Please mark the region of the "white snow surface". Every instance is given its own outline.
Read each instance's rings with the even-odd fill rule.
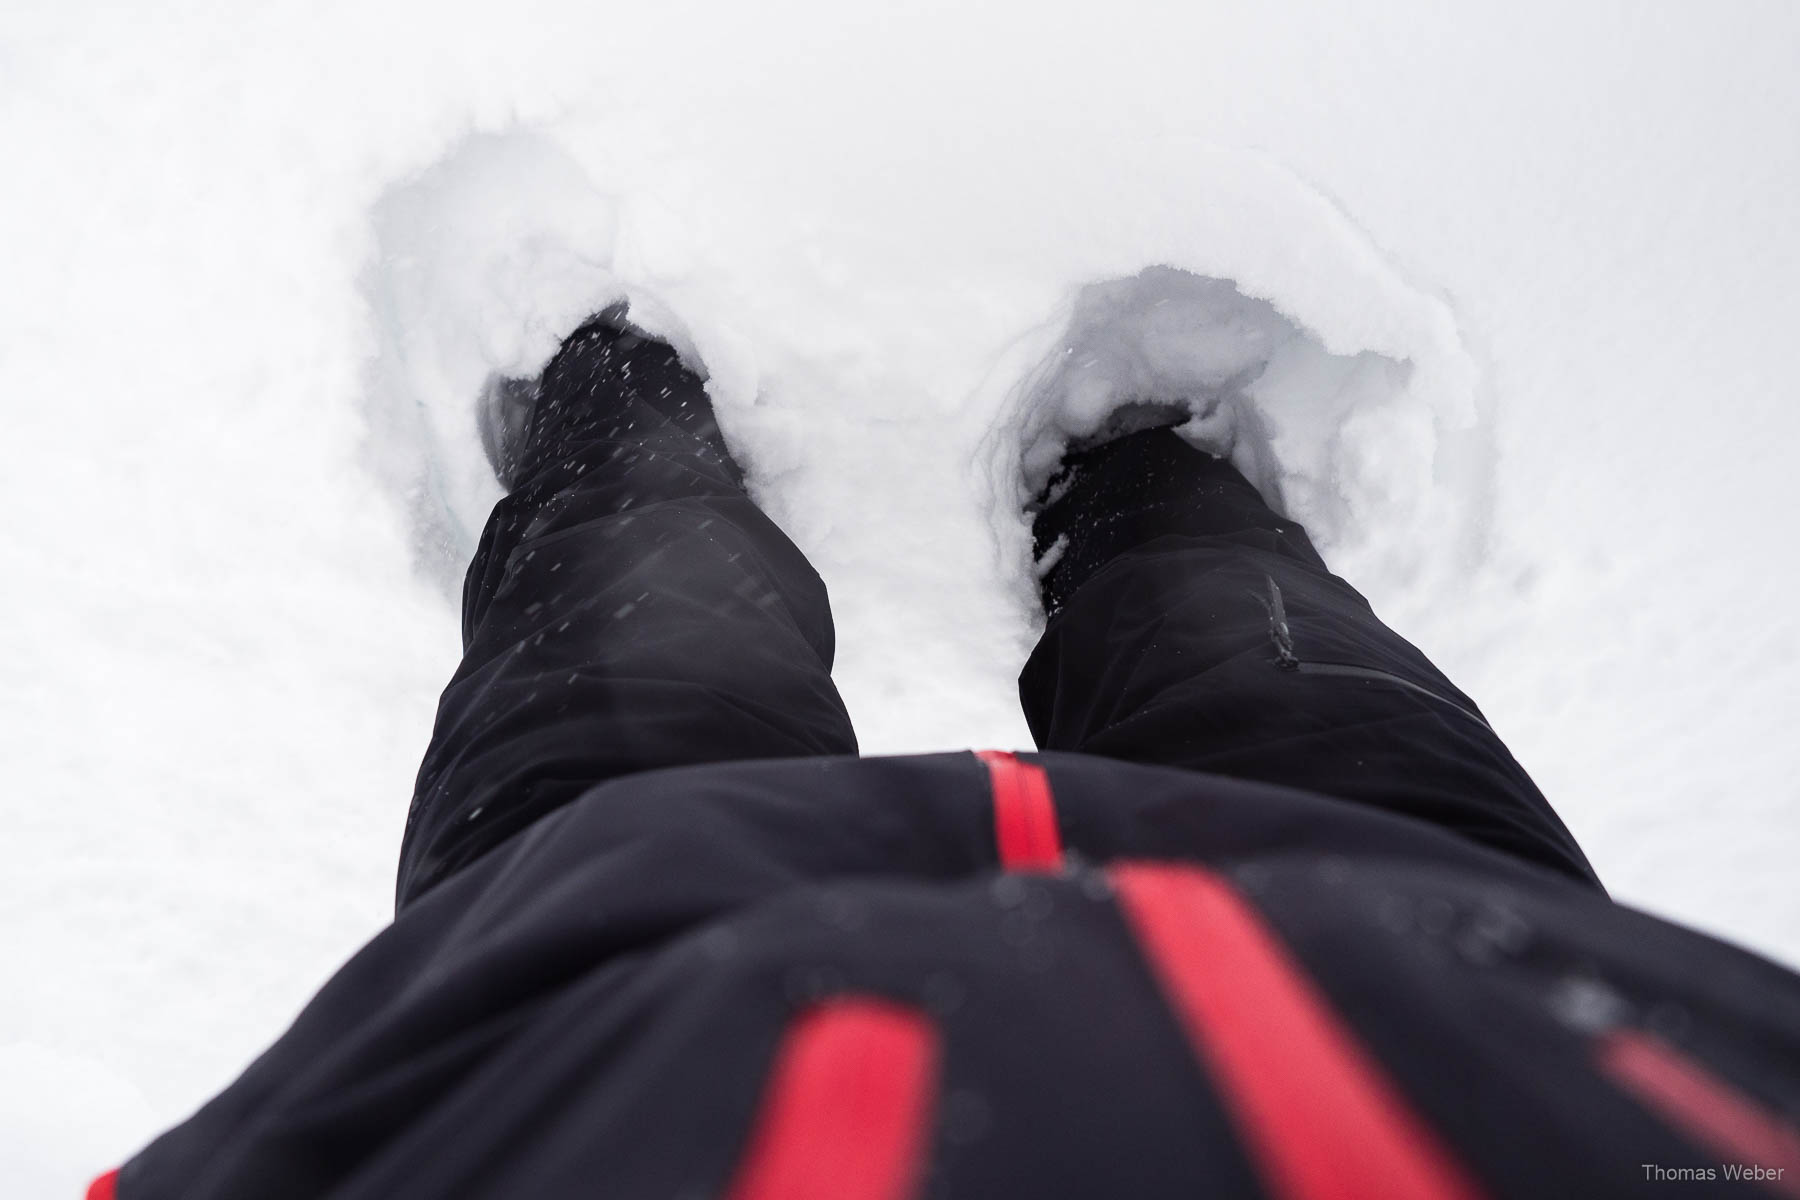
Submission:
[[[706,371],[721,421],[763,504],[815,562],[831,589],[841,642],[837,676],[868,753],[1029,744],[1013,683],[1037,630],[1023,503],[1060,450],[1126,400],[1190,405],[1189,436],[1234,458],[1386,616],[1475,697],[1575,831],[1618,899],[1800,963],[1797,566],[1791,552],[1799,328],[1800,11],[1785,3],[1336,5],[664,3],[14,4],[0,17],[1,541],[1,931],[13,962],[0,997],[0,1169],[10,1195],[68,1195],[227,1083],[390,913],[395,847],[438,691],[458,657],[454,587],[496,489],[479,454],[471,403],[489,371],[534,372],[579,319],[617,296]]]

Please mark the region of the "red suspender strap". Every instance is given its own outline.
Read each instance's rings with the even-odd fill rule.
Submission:
[[[1063,868],[1063,852],[1051,789],[1044,769],[1021,761],[1011,752],[986,750],[975,752],[989,770],[1000,862],[1008,870],[1057,872]]]
[[[116,1190],[116,1183],[119,1171],[115,1169],[104,1174],[94,1180],[90,1185],[86,1194],[86,1200],[115,1200]]]
[[[743,1158],[727,1194],[728,1200],[903,1200],[916,1192],[935,1110],[938,1032],[919,1011],[876,997],[846,996],[809,1008],[792,1021],[780,1042]]]
[[[1272,1196],[1293,1200],[1462,1200],[1480,1195],[1470,1177],[1420,1119],[1251,906],[1220,877],[1202,869],[1156,864],[1128,864],[1110,870],[1124,912],[1167,998],[1226,1107],[1252,1161]]]
[[[1597,1064],[1601,1074],[1690,1141],[1745,1167],[1755,1166],[1768,1174],[1760,1180],[1777,1195],[1800,1197],[1800,1133],[1659,1038],[1624,1028],[1604,1035],[1597,1044]]]

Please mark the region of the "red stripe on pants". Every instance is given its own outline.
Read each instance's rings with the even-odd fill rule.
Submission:
[[[783,1035],[743,1159],[727,1195],[730,1200],[903,1200],[916,1191],[935,1105],[938,1041],[936,1029],[922,1013],[884,999],[856,996],[829,1000],[798,1015]]]
[[[1203,869],[1157,864],[1128,864],[1110,870],[1122,907],[1165,994],[1227,1108],[1249,1156],[1271,1194],[1289,1200],[1461,1200],[1480,1195],[1472,1179],[1425,1125],[1255,911],[1223,879]]]
[[[987,750],[975,752],[989,770],[994,809],[996,838],[1001,864],[1009,870],[1055,872],[1063,869],[1063,852],[1052,793],[1046,772],[1040,767],[1023,762],[1010,752]]]
[[[1690,1141],[1741,1165],[1761,1167],[1774,1177],[1759,1180],[1778,1195],[1800,1198],[1800,1133],[1662,1040],[1634,1030],[1616,1030],[1604,1036],[1597,1045],[1597,1064],[1602,1074]]]

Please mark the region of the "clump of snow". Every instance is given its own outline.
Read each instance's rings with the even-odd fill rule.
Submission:
[[[1131,279],[1088,285],[1078,295],[1064,344],[1025,393],[1026,443],[1022,461],[1025,488],[1035,491],[1047,483],[1069,442],[1096,439],[1124,406],[1167,406],[1185,410],[1189,417],[1177,430],[1193,444],[1219,457],[1240,450],[1243,468],[1260,467],[1267,440],[1255,427],[1265,422],[1248,392],[1277,357],[1306,337],[1267,302],[1243,296],[1231,281],[1204,277],[1166,267],[1150,267]],[[1278,478],[1258,470],[1258,487],[1278,488]]]
[[[1074,288],[1060,311],[1014,348],[1012,362],[1023,365],[986,443],[986,472],[997,528],[1039,496],[1070,446],[1115,434],[1121,410],[1175,408],[1187,413],[1177,431],[1199,448],[1230,459],[1275,509],[1304,524],[1337,570],[1361,580],[1440,578],[1481,558],[1487,533],[1495,449],[1477,370],[1446,304],[1408,282],[1339,211],[1265,159],[1220,154],[1211,159],[1220,187],[1211,198],[1219,226],[1240,229],[1227,248],[1193,247],[1182,264],[1160,263]],[[1291,222],[1281,233],[1309,250],[1300,271],[1264,232],[1251,237],[1248,212],[1274,206]],[[1003,557],[1015,561],[1024,542],[1015,517],[1002,537]],[[1238,278],[1216,272],[1235,265]]]
[[[374,251],[361,283],[373,324],[375,351],[365,375],[366,462],[411,519],[417,564],[447,590],[454,590],[499,491],[477,434],[476,402],[491,375],[533,378],[580,321],[617,301],[629,301],[631,324],[674,345],[690,368],[706,378],[706,361],[683,322],[645,281],[645,230],[666,219],[652,206],[607,193],[563,146],[539,132],[516,130],[462,138],[440,161],[389,188],[372,210]],[[639,271],[629,288],[617,270]]]
[[[1023,496],[1037,496],[1052,477],[1069,445],[1118,434],[1117,415],[1136,407],[1185,411],[1176,432],[1207,453],[1229,458],[1277,510],[1307,524],[1323,546],[1340,550],[1371,542],[1444,551],[1445,541],[1421,542],[1419,526],[1451,512],[1465,521],[1473,505],[1466,495],[1447,508],[1431,471],[1438,430],[1461,431],[1471,422],[1469,397],[1414,389],[1409,364],[1370,350],[1338,354],[1267,300],[1245,295],[1232,281],[1155,265],[1130,278],[1087,285],[1078,292],[1061,343],[1019,390],[1015,416],[1022,441],[1019,480]],[[1466,528],[1425,531],[1467,538]],[[1435,348],[1446,357],[1459,352],[1450,346]]]
[[[609,270],[619,208],[556,146],[536,136],[475,135],[421,174],[388,190],[373,212],[375,254],[362,283],[375,329],[376,352],[366,377],[367,459],[378,477],[411,517],[422,568],[445,584],[458,575],[500,490],[480,449],[473,404],[489,374],[533,376],[579,320],[625,294]]]

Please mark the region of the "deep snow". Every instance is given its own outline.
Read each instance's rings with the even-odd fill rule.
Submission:
[[[583,313],[621,293],[700,361],[761,499],[825,574],[840,627],[839,682],[869,752],[1028,743],[1011,690],[1034,630],[1021,498],[1059,437],[1082,434],[1115,397],[1180,391],[1212,415],[1192,431],[1228,450],[1317,535],[1330,560],[1477,699],[1574,829],[1617,897],[1800,962],[1795,668],[1800,635],[1785,528],[1796,452],[1800,237],[1789,208],[1800,179],[1800,15],[1780,3],[1653,13],[1630,5],[1220,7],[923,4],[858,12],[814,1],[738,6],[311,4],[12,5],[0,23],[0,200],[5,590],[0,600],[0,749],[8,766],[0,924],[16,964],[0,1003],[0,1171],[16,1195],[64,1195],[225,1083],[389,912],[393,852],[436,692],[455,660],[454,577],[496,489],[482,464],[469,406],[489,370],[530,371]]]

